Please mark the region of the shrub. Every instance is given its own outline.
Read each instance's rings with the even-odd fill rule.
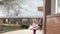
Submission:
[[[21,28],[26,29],[30,26],[28,25],[22,25]]]
[[[16,30],[20,30],[21,29],[20,26],[12,26],[0,25],[0,31],[7,31]]]

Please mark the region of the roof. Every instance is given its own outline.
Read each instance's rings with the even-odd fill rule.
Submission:
[[[6,17],[0,17],[1,18],[43,18],[41,17],[31,17],[27,16],[29,17],[25,17],[13,16],[10,16]]]

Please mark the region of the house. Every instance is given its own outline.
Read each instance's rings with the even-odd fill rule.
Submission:
[[[60,34],[60,0],[45,0],[45,5],[44,18],[44,34]]]
[[[10,24],[8,25],[13,24],[17,24],[21,25],[24,24],[28,24],[29,25],[31,21],[31,25],[34,21],[35,19],[38,25],[40,22],[40,18],[44,17],[43,16],[43,12],[38,12],[38,8],[37,10],[38,6],[43,5],[43,4],[39,3],[43,1],[38,0],[33,0],[35,1],[31,0],[27,0],[29,1],[25,0],[24,1],[18,0],[1,0],[0,3],[1,4],[0,7],[0,24]],[[20,6],[20,4],[21,4],[21,5]]]
[[[4,24],[9,25],[33,25],[31,24],[35,22],[34,21],[38,24],[40,24],[41,21],[40,17],[34,17],[36,18],[32,17],[0,17],[0,24],[2,24],[6,25]]]

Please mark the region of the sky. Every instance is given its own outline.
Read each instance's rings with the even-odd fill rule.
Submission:
[[[44,16],[43,15],[43,12],[39,12],[37,9],[38,6],[43,6],[43,1],[41,0],[28,0],[23,3],[25,4],[21,6],[25,9],[21,9],[19,10],[23,13],[19,13],[18,17],[19,16],[25,17],[28,16],[34,17],[32,16],[37,17],[35,16],[40,17]],[[5,10],[4,6],[0,5],[0,18],[2,16],[6,16],[7,15],[6,8]],[[12,12],[14,11],[10,10],[12,14]],[[26,9],[28,10],[23,10]]]

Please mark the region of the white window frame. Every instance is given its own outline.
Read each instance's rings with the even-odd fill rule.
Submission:
[[[58,0],[56,0],[56,9],[55,7],[56,11],[55,9],[55,14],[60,14],[60,13],[58,9]]]
[[[59,0],[56,0],[56,9],[55,7],[56,11],[55,9],[56,13],[55,11],[56,15],[58,13],[57,4],[58,4],[57,1]]]

